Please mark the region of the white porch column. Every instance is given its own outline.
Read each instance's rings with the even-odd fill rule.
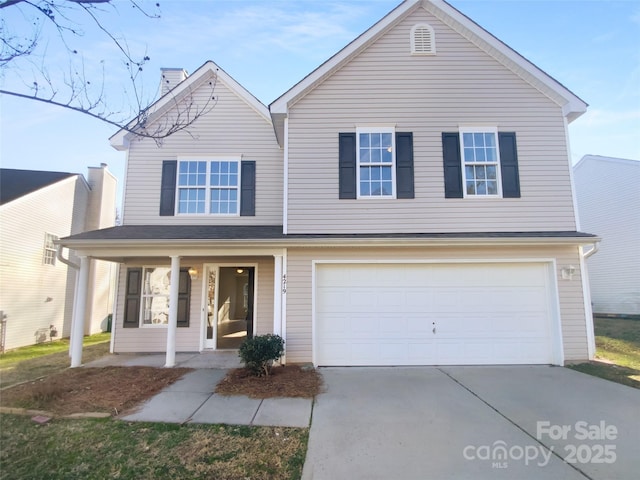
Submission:
[[[88,291],[88,286],[90,259],[85,255],[80,258],[80,266],[74,305],[70,344],[71,358],[71,368],[80,367],[82,363],[83,340],[86,308]]]
[[[282,275],[283,263],[283,255],[274,255],[274,301],[273,333],[282,337],[282,297],[283,279]]]
[[[166,362],[164,367],[169,368],[175,366],[176,338],[179,289],[180,269],[180,256],[171,256],[171,272],[169,304],[169,314],[167,330]]]

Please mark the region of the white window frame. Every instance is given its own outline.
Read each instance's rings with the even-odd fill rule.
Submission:
[[[464,198],[502,198],[502,191],[501,170],[499,144],[498,130],[496,126],[474,126],[472,127],[459,127],[459,134],[460,153],[463,187],[463,194]],[[466,133],[489,133],[493,134],[495,139],[496,157],[495,162],[466,162],[465,157],[463,135]],[[496,181],[497,183],[496,194],[467,194],[467,183],[466,166],[488,166],[492,165],[496,167]]]
[[[171,268],[166,265],[146,265],[142,267],[142,281],[140,295],[140,301],[139,324],[140,328],[165,328],[168,326],[169,304],[170,299],[169,294],[163,295],[145,294],[145,285],[146,271],[149,269],[157,269],[159,268],[168,269],[170,275]],[[166,298],[167,304],[167,323],[144,323],[145,305],[145,298]]]
[[[379,199],[396,199],[396,150],[395,127],[383,126],[356,127],[356,172],[357,194],[357,199],[368,199],[372,200]],[[360,134],[370,134],[373,133],[387,133],[391,134],[392,148],[392,161],[390,165],[385,163],[373,164],[360,162]],[[361,195],[360,186],[360,167],[377,166],[391,166],[391,179],[392,191],[391,195]]]
[[[56,261],[57,251],[54,242],[60,238],[58,236],[47,232],[45,232],[45,236],[43,250],[43,264],[47,265],[56,266]]]
[[[190,156],[188,157],[179,157],[177,166],[176,179],[175,211],[177,216],[218,216],[227,217],[240,215],[241,176],[241,156],[210,156],[204,157]],[[238,180],[235,188],[231,187],[227,189],[237,191],[237,204],[235,212],[223,213],[210,213],[211,203],[211,190],[217,188],[210,185],[211,162],[233,162],[237,164],[237,176]],[[180,213],[179,209],[180,203],[180,188],[204,188],[205,192],[205,209],[204,213]],[[206,182],[204,186],[195,186],[193,187],[180,185],[180,165],[185,162],[206,162]]]

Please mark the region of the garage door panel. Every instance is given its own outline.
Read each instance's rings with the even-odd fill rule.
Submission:
[[[550,297],[546,264],[477,264],[374,264],[319,265],[317,269],[315,346],[317,363],[321,365],[385,365],[551,363],[551,330]]]

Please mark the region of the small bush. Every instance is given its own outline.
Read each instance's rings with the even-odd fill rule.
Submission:
[[[257,376],[269,376],[273,362],[279,359],[284,354],[284,339],[277,335],[271,334],[267,334],[253,337],[244,341],[239,348],[239,355],[248,370],[253,374]]]

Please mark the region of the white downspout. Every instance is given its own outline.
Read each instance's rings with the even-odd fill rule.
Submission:
[[[581,247],[580,269],[582,273],[584,307],[586,319],[587,335],[588,359],[592,360],[595,356],[596,347],[595,342],[593,315],[593,311],[591,301],[591,297],[589,276],[587,268],[586,260],[598,251],[600,242],[598,240],[589,251],[583,253],[583,247]]]

